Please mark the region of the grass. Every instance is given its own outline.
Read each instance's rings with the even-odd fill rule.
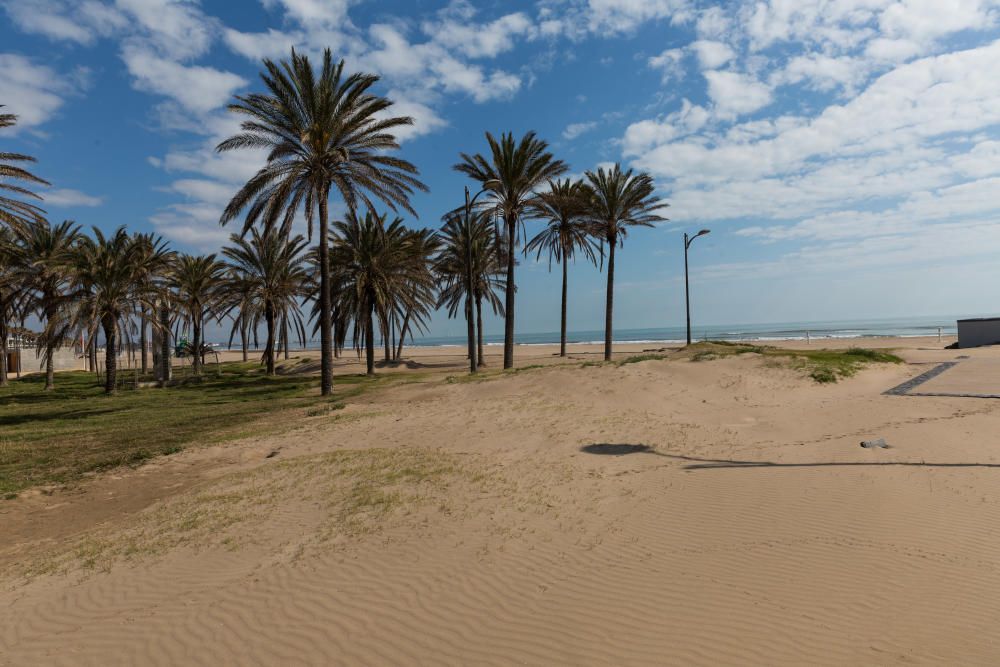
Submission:
[[[158,557],[178,547],[204,548],[222,546],[232,551],[260,539],[266,539],[272,530],[282,531],[285,521],[280,513],[292,507],[298,519],[311,527],[300,534],[313,546],[329,551],[332,541],[350,540],[379,532],[399,521],[414,520],[413,515],[433,506],[440,512],[450,511],[445,491],[458,482],[483,487],[488,480],[474,479],[468,457],[415,448],[387,449],[345,450],[281,461],[250,471],[228,474],[203,490],[186,494],[134,516],[125,526],[99,530],[80,537],[75,543],[33,557],[23,564],[21,574],[30,579],[39,575],[76,570],[108,570],[115,562]]]
[[[850,377],[867,365],[875,363],[902,363],[903,359],[890,352],[854,347],[843,350],[796,350],[723,341],[713,341],[694,344],[685,351],[693,362],[707,361],[723,357],[753,353],[775,361],[784,360],[793,368],[801,370],[819,384],[834,383],[841,379]]]
[[[335,379],[334,400],[319,396],[316,377],[293,374],[268,378],[256,363],[227,363],[203,376],[166,389],[121,390],[116,396],[105,396],[92,375],[83,371],[57,374],[55,391],[43,392],[44,378],[41,374],[25,376],[0,390],[0,496],[11,497],[29,486],[70,484],[86,474],[125,465],[135,465],[157,456],[174,454],[190,443],[216,442],[277,431],[296,425],[294,414],[268,421],[268,415],[295,409],[304,417],[323,417],[344,407],[344,401],[356,397],[374,387],[403,380],[415,381],[421,378],[385,375],[372,378],[361,375],[341,376]]]

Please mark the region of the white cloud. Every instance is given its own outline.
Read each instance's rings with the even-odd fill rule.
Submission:
[[[3,109],[3,113],[12,113],[18,116],[18,124],[13,128],[8,128],[7,133],[16,132],[41,125],[54,115],[64,103],[65,97],[77,93],[85,85],[86,71],[80,70],[75,78],[61,75],[46,65],[40,64],[22,55],[9,54],[0,54],[0,101],[6,105]]]
[[[754,112],[771,103],[772,99],[771,88],[765,84],[748,75],[730,71],[719,71],[711,70],[703,73],[708,83],[708,94],[714,103],[717,114],[725,118]]]
[[[399,117],[411,117],[414,121],[413,125],[399,128],[394,131],[398,141],[403,142],[431,133],[438,129],[446,126],[447,122],[441,118],[437,114],[431,107],[416,101],[406,99],[406,94],[401,91],[390,90],[386,96],[394,102],[387,112],[390,116]]]
[[[870,65],[865,60],[848,56],[831,57],[820,54],[799,55],[790,59],[784,68],[771,79],[772,83],[785,85],[804,82],[811,88],[823,91],[841,89],[847,94],[851,94],[867,77]]]
[[[325,25],[334,25],[346,22],[348,9],[353,2],[352,0],[263,0],[264,6],[273,9],[283,7],[287,16],[302,24],[317,23]]]
[[[138,32],[166,58],[177,60],[187,59],[203,55],[207,52],[218,29],[218,21],[204,14],[195,2],[188,0],[116,0],[117,7],[131,16]]]
[[[631,124],[626,130],[623,140],[623,155],[628,156],[640,156],[645,152],[657,146],[691,134],[703,128],[711,117],[707,110],[684,99],[681,108],[662,119],[654,120],[646,120]]]
[[[704,39],[719,39],[725,36],[729,31],[731,27],[731,20],[722,7],[718,6],[713,6],[705,9],[701,12],[697,20],[696,29],[699,36]]]
[[[948,34],[968,29],[984,30],[995,25],[998,17],[996,8],[987,0],[951,0],[944,2],[937,0],[900,0],[886,7],[879,17],[879,26],[887,36],[909,39],[919,42],[927,42]]]
[[[507,14],[487,23],[479,24],[474,22],[475,10],[465,2],[457,4],[453,4],[442,13],[440,20],[423,22],[422,31],[435,42],[455,53],[470,58],[492,58],[515,47],[517,38],[534,38],[538,33],[531,19],[522,12]]]
[[[691,48],[694,50],[698,57],[700,64],[703,69],[715,69],[725,64],[731,60],[736,56],[735,52],[726,44],[721,42],[708,40],[697,40],[691,44]]]
[[[487,74],[482,67],[463,62],[450,55],[447,49],[433,42],[411,44],[397,28],[386,24],[375,24],[370,29],[370,34],[377,48],[363,56],[361,64],[372,64],[376,70],[385,74],[391,81],[408,80],[411,86],[418,84],[425,88],[438,88],[446,92],[468,94],[477,102],[508,98],[520,88],[521,82],[519,76],[500,70]]]
[[[92,196],[78,190],[62,188],[43,191],[40,193],[43,197],[45,207],[52,207],[69,208],[78,207],[93,207],[100,206],[104,201],[102,197]]]
[[[591,131],[597,127],[597,122],[592,121],[590,122],[571,123],[563,130],[562,137],[567,140],[572,140],[587,132]]]
[[[247,81],[241,77],[231,73],[204,66],[187,66],[160,57],[137,46],[126,46],[123,50],[122,57],[138,88],[169,97],[194,112],[203,113],[216,109],[229,101],[235,90],[247,85]]]
[[[251,60],[259,61],[265,58],[275,59],[285,57],[289,54],[292,47],[301,44],[305,39],[305,35],[299,32],[288,33],[270,28],[265,32],[259,33],[245,33],[226,27],[223,31],[223,39],[228,47],[234,52]]]
[[[626,32],[634,29],[644,22],[654,20],[669,19],[673,23],[685,23],[693,18],[692,4],[687,0],[588,0],[585,10],[589,29],[596,33],[607,30],[615,32]]]
[[[22,0],[7,0],[1,5],[15,24],[24,32],[43,35],[54,40],[64,40],[86,45],[92,44],[98,36],[105,36],[125,26],[125,20],[121,13],[109,6],[95,0],[85,0],[81,2],[70,2],[66,0],[34,0],[29,3]]]
[[[659,55],[648,58],[648,65],[653,69],[660,70],[663,83],[682,78],[684,72],[682,64],[684,52],[681,48],[673,48],[662,51]]]

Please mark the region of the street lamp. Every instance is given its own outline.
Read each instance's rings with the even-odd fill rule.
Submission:
[[[687,334],[687,345],[691,345],[692,340],[691,331],[690,299],[689,292],[688,265],[688,249],[695,239],[701,236],[709,234],[711,230],[703,229],[693,236],[689,237],[685,231],[684,236],[684,250],[685,272],[685,292],[686,312]]]

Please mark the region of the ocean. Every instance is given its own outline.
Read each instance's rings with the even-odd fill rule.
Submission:
[[[856,320],[818,321],[800,321],[771,323],[710,325],[694,324],[692,328],[692,340],[720,340],[729,341],[752,340],[770,341],[793,340],[815,340],[839,338],[936,336],[953,336],[957,334],[956,316],[927,316],[921,317]],[[658,328],[618,329],[614,330],[614,342],[623,343],[675,344],[686,342],[686,330],[684,325]],[[448,336],[418,336],[407,342],[407,346],[433,347],[466,345],[465,334]],[[529,333],[516,333],[515,343],[522,346],[559,344],[559,331]],[[567,333],[567,343],[604,343],[604,330],[572,330]],[[485,345],[503,345],[503,334],[484,335]],[[318,347],[318,339],[308,341],[308,348]],[[216,341],[222,347],[225,341]],[[383,345],[377,337],[377,345]]]
[[[692,325],[693,340],[716,340],[735,341],[751,339],[772,341],[837,338],[937,336],[939,332],[944,336],[956,335],[956,317],[942,316],[927,317],[833,321],[805,321],[756,324]],[[622,343],[682,343],[686,341],[686,328],[682,326],[660,328],[620,329],[614,331],[614,341]],[[538,345],[559,343],[559,331],[535,333],[519,333],[515,335],[516,345]],[[442,337],[416,337],[407,345],[426,346],[459,346],[467,344],[465,336],[446,336]],[[604,343],[604,330],[571,331],[567,332],[567,343]],[[503,334],[485,335],[483,340],[489,345],[503,345]]]

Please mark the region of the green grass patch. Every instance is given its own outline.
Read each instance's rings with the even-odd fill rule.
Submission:
[[[340,376],[335,379],[335,402],[319,396],[317,377],[303,374],[267,377],[257,363],[226,363],[197,379],[186,380],[174,386],[124,391],[106,397],[92,374],[84,372],[58,373],[55,391],[45,392],[43,374],[24,376],[0,390],[0,495],[15,493],[31,486],[71,483],[86,474],[126,465],[136,465],[157,456],[177,453],[187,445],[217,442],[249,435],[278,432],[295,426],[297,419],[267,419],[279,411],[299,410],[302,416],[321,416],[342,408],[345,400],[353,399],[376,386],[422,380],[421,374],[403,376]]]

